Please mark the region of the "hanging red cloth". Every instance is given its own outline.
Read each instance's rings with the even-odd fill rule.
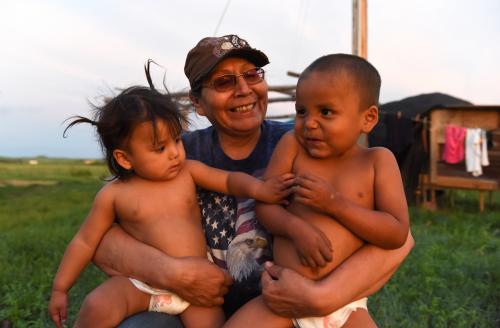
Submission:
[[[450,124],[445,128],[445,141],[442,159],[446,162],[451,164],[455,164],[461,162],[464,158],[464,144],[466,133],[466,128]]]

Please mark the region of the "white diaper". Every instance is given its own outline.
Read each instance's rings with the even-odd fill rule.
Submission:
[[[363,298],[353,302],[334,312],[329,315],[322,317],[311,317],[295,319],[292,319],[295,328],[339,328],[343,326],[348,319],[351,313],[357,310],[358,308],[367,309],[367,298]]]
[[[138,280],[132,278],[128,278],[136,288],[145,293],[151,295],[149,307],[148,311],[166,313],[172,315],[176,315],[181,313],[191,304],[174,293],[165,290],[154,288]]]

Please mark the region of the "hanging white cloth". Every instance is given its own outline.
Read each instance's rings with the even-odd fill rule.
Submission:
[[[466,168],[467,172],[471,172],[473,176],[479,176],[483,174],[482,170],[482,166],[486,166],[489,165],[488,155],[487,150],[487,144],[486,133],[483,129],[475,128],[468,128],[466,134],[465,146],[465,150]]]
[[[489,162],[487,146],[487,135],[485,130],[484,129],[480,129],[481,131],[481,165],[484,166],[489,166]]]

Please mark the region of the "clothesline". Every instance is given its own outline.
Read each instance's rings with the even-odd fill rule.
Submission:
[[[487,144],[487,137],[486,130],[479,128],[467,128],[452,124],[448,124],[444,131],[445,141],[442,156],[442,160],[450,164],[456,164],[463,161],[465,158],[466,171],[471,173],[474,176],[479,176],[483,174],[482,167],[485,166],[489,166],[489,162]]]
[[[425,129],[430,129],[433,124],[431,120],[428,116],[427,114],[422,115],[418,114],[414,117],[408,117],[404,115],[401,111],[395,112],[384,112],[380,111],[379,114],[381,117],[387,115],[395,115],[397,119],[406,119],[416,123],[421,123]],[[498,128],[489,129],[485,129],[479,126],[469,126],[466,128],[481,128],[487,131],[490,131],[498,129]],[[453,123],[449,123],[447,124],[453,124],[458,125],[460,124]],[[443,125],[440,121],[439,125]]]

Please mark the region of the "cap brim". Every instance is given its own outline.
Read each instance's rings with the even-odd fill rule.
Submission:
[[[269,62],[268,57],[262,52],[258,50],[254,49],[242,48],[238,48],[230,51],[223,56],[217,63],[217,64],[223,59],[230,57],[239,57],[244,58],[248,60],[254,64],[259,67],[262,67],[270,63]]]

